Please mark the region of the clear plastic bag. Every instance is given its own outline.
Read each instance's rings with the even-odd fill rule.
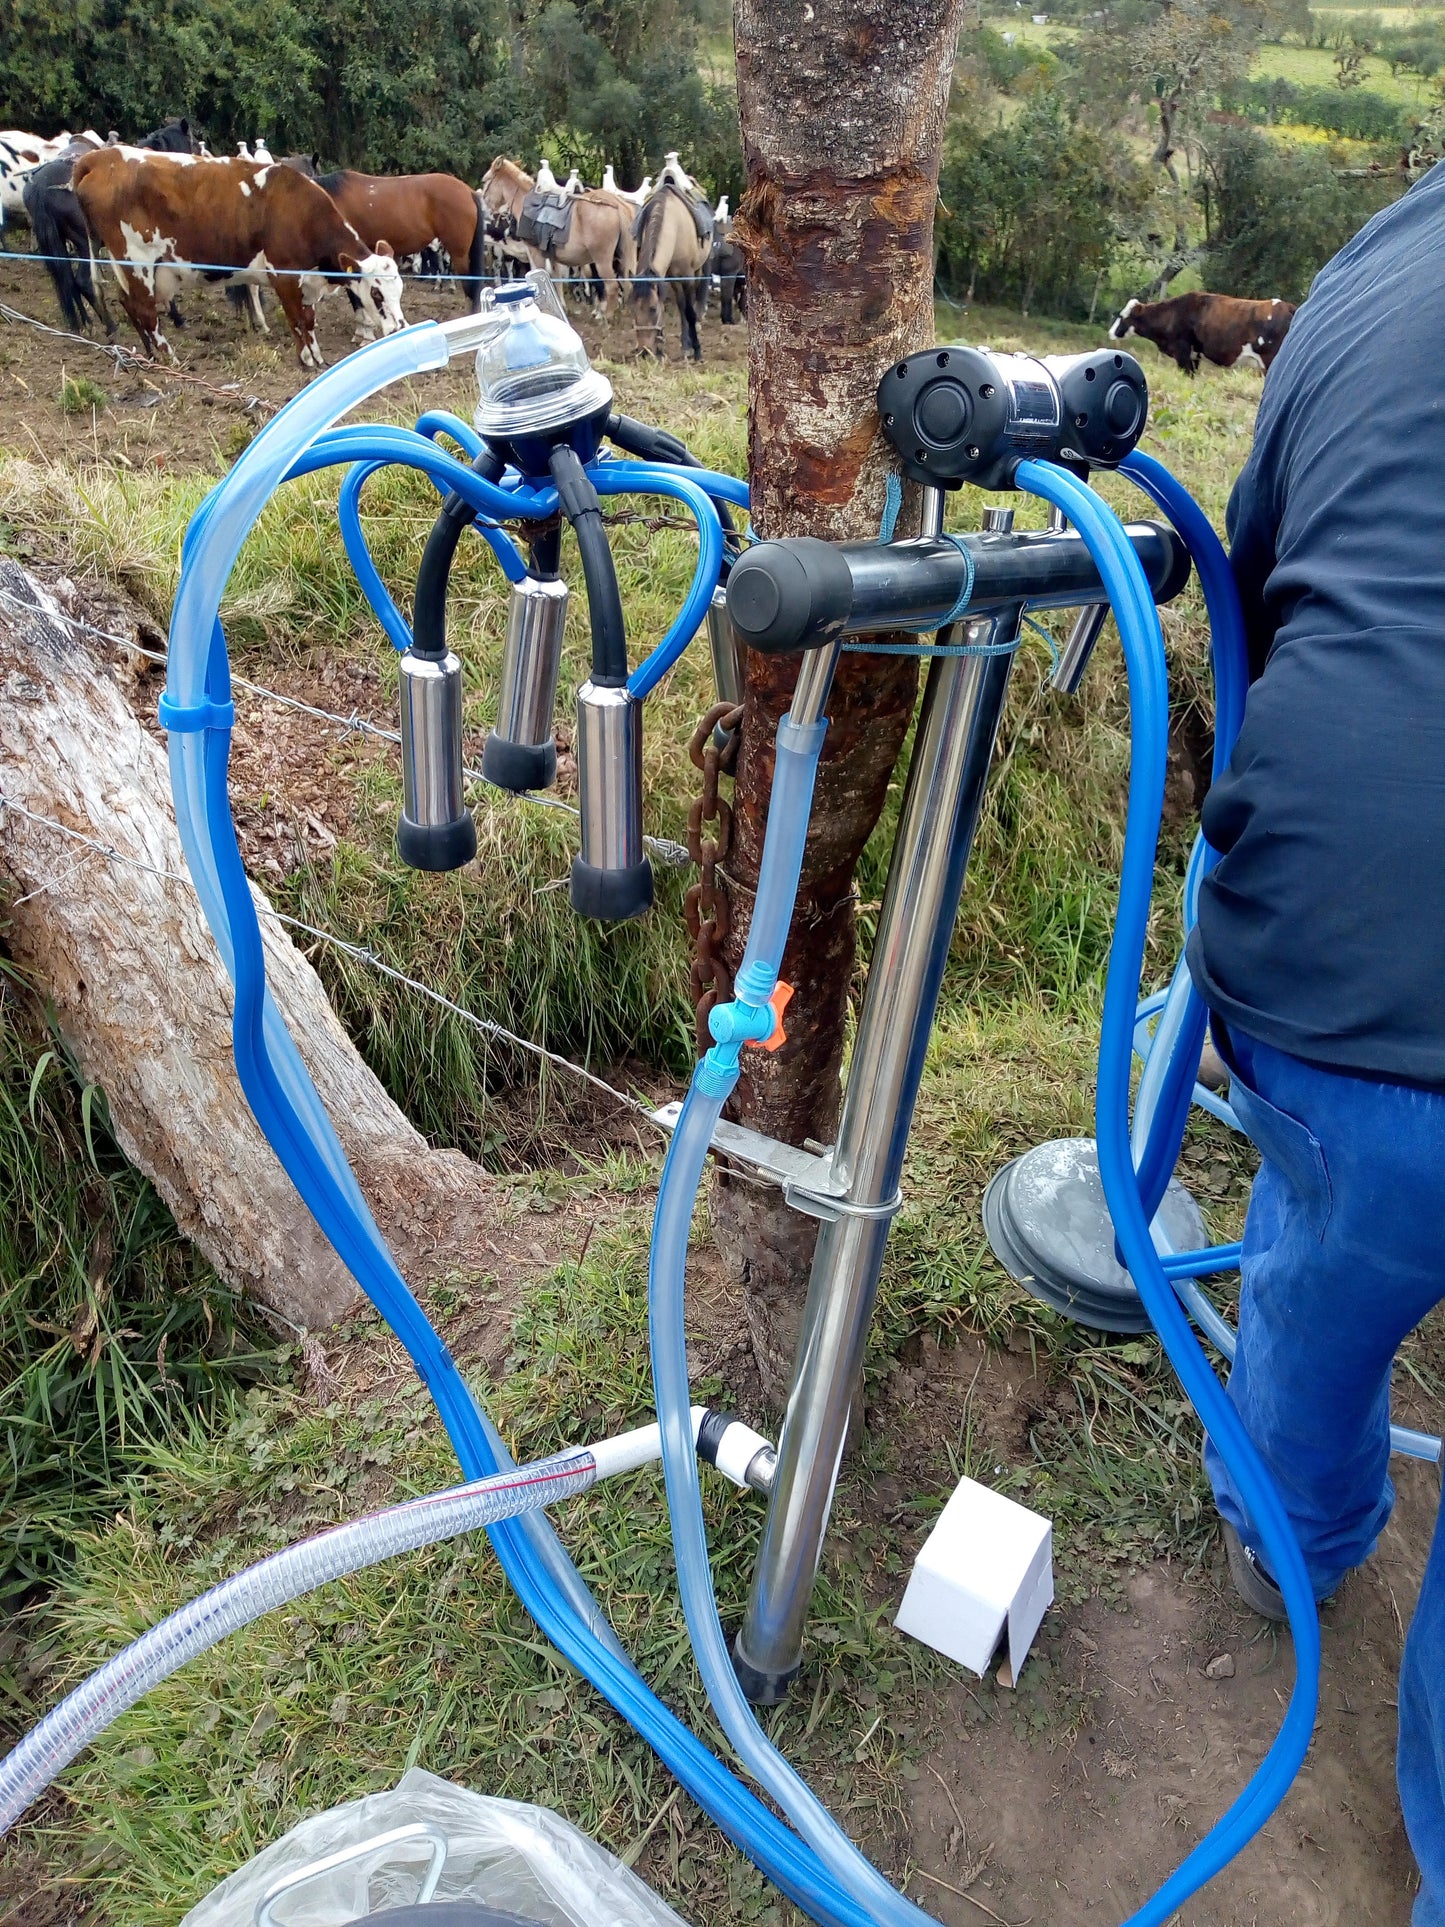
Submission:
[[[384,1910],[424,1902],[475,1900],[537,1927],[686,1927],[684,1922],[617,1859],[549,1809],[475,1794],[419,1769],[411,1769],[395,1788],[310,1817],[231,1876],[186,1915],[181,1927],[343,1927]]]

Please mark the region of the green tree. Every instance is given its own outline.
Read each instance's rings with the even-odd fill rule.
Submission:
[[[1140,197],[1140,177],[1123,144],[1080,121],[1057,91],[1040,87],[1012,120],[980,131],[976,124],[957,125],[945,153],[939,192],[950,217],[940,225],[939,268],[946,281],[972,297],[1017,302],[1025,314],[1038,306],[1061,313],[1086,310],[1095,281],[1112,259],[1121,222]]]
[[[1173,250],[1158,271],[1160,288],[1191,259],[1188,188],[1179,171],[1178,157],[1187,140],[1195,139],[1221,94],[1244,84],[1255,50],[1264,38],[1297,19],[1296,0],[1116,0],[1079,39],[1074,52],[1077,96],[1082,109],[1100,120],[1131,104],[1153,108],[1158,130],[1150,161],[1168,177],[1174,199]]]
[[[1241,296],[1303,300],[1318,269],[1354,235],[1367,219],[1400,191],[1391,176],[1350,177],[1337,174],[1319,148],[1275,142],[1253,128],[1220,127],[1213,130],[1204,148],[1200,190],[1209,230],[1203,266],[1209,286]]]

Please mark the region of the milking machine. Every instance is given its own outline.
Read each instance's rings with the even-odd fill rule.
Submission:
[[[1132,756],[1121,893],[1104,994],[1094,1184],[1108,1223],[1095,1242],[1114,1254],[1229,1467],[1291,1615],[1297,1678],[1280,1733],[1243,1794],[1133,1921],[1162,1924],[1260,1828],[1290,1785],[1313,1729],[1319,1631],[1308,1578],[1281,1503],[1194,1335],[1175,1291],[1212,1267],[1193,1218],[1171,1245],[1158,1226],[1199,1057],[1202,1023],[1185,990],[1171,991],[1151,1040],[1131,1141],[1130,1064],[1154,1012],[1137,1006],[1165,776],[1168,682],[1157,606],[1199,571],[1214,632],[1223,758],[1243,707],[1227,565],[1206,520],[1159,465],[1136,453],[1148,403],[1139,365],[1122,351],[1043,359],[946,346],[904,358],[882,377],[878,409],[901,474],[923,490],[920,535],[841,545],[803,538],[741,546],[726,511],[747,489],[697,466],[674,439],[621,416],[544,283],[535,277],[490,299],[480,313],[386,337],[314,380],[253,442],[197,512],[186,539],[162,705],[179,826],[196,890],[235,989],[234,1054],[252,1110],[324,1233],[410,1353],[444,1420],[467,1483],[283,1551],[174,1615],[62,1701],[0,1766],[1,1831],[123,1707],[205,1645],[327,1577],[482,1524],[519,1598],[562,1655],[643,1735],[693,1798],[797,1906],[828,1927],[926,1920],[864,1859],[760,1729],[752,1705],[780,1700],[794,1678],[888,1233],[898,1209],[908,1129],[1025,612],[1079,609],[1055,682],[1075,688],[1112,608],[1128,668]],[[543,788],[556,773],[552,728],[567,593],[558,573],[563,526],[579,544],[592,638],[591,670],[576,699],[583,846],[571,879],[578,912],[615,919],[640,914],[652,894],[641,835],[640,716],[646,694],[705,626],[728,700],[741,693],[739,647],[799,656],[795,692],[779,728],[765,847],[745,957],[682,1103],[655,1114],[672,1133],[657,1202],[648,1281],[657,1424],[519,1469],[399,1274],[266,984],[257,916],[237,848],[226,783],[233,709],[219,603],[242,543],[270,496],[290,477],[347,464],[339,512],[348,555],[401,661],[404,859],[428,869],[457,868],[476,847],[461,789],[461,665],[446,641],[447,572],[467,527],[490,545],[511,585],[500,696],[483,773],[508,790]],[[722,1118],[744,1051],[779,1042],[790,988],[780,981],[838,654],[905,631],[931,659],[836,1143],[828,1151],[781,1145]],[[684,1340],[684,1271],[693,1209],[710,1148],[750,1165],[820,1224],[795,1374],[777,1450],[734,1420],[693,1407]],[[543,1510],[597,1479],[661,1456],[688,1633],[713,1709],[766,1805],[665,1707],[639,1676]],[[599,500],[616,494],[669,495],[696,518],[700,556],[686,599],[666,634],[633,669]],[[366,478],[391,462],[419,468],[444,494],[407,625],[367,555],[358,509]],[[767,1515],[745,1618],[730,1642],[718,1619],[700,1502],[699,1459],[767,1497]],[[334,424],[388,383],[475,353],[481,394],[476,431],[450,416],[424,415],[415,430]],[[963,486],[1024,492],[1049,505],[1047,529],[1015,530],[1011,509],[990,509],[979,532],[944,532],[946,495]],[[1124,468],[1168,518],[1122,525],[1086,481],[1095,467]],[[1029,1256],[1046,1241],[1013,1192],[998,1209]]]

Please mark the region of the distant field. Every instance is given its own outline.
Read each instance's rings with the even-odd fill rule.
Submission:
[[[1333,86],[1336,76],[1332,50],[1270,44],[1259,49],[1251,72],[1257,78],[1281,77],[1297,85]],[[1432,97],[1431,86],[1418,75],[1404,74],[1394,78],[1385,60],[1367,55],[1363,65],[1366,86],[1383,97],[1413,108],[1423,107]],[[1387,25],[1406,25],[1406,10],[1396,9],[1388,17]]]

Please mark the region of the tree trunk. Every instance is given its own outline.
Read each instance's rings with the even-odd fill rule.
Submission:
[[[919,0],[905,9],[882,0],[809,0],[736,0],[735,25],[740,111],[748,185],[734,229],[749,260],[751,514],[759,535],[865,539],[878,531],[892,461],[875,410],[876,383],[892,359],[933,341],[933,232],[940,154],[955,49],[968,0]],[[831,1139],[837,1120],[841,1055],[855,952],[854,869],[882,808],[913,709],[918,669],[909,658],[845,654],[835,685],[798,905],[782,973],[794,987],[786,1045],[774,1055],[748,1051],[732,1110],[745,1123],[791,1143]],[[743,1284],[749,1333],[766,1392],[779,1401],[787,1389],[815,1226],[767,1191],[722,1178],[714,1204],[714,1226],[730,1275]],[[798,660],[749,654],[733,836],[725,882],[732,908],[727,960],[735,970],[744,949],[762,846],[776,724],[789,699]]]
[[[231,988],[189,882],[172,810],[167,761],[158,741],[136,721],[114,669],[60,620],[57,603],[17,565],[0,563],[0,869],[12,883],[5,933],[13,958],[49,999],[85,1077],[104,1089],[119,1145],[156,1186],[181,1228],[229,1281],[301,1328],[329,1325],[356,1303],[356,1287],[310,1217],[255,1122],[236,1078],[230,1038]],[[462,1154],[433,1151],[396,1108],[348,1040],[315,973],[272,917],[261,919],[271,989],[310,1069],[369,1202],[406,1275],[416,1281],[456,1262],[487,1217],[488,1179]],[[56,820],[131,861],[112,860],[21,811]]]

